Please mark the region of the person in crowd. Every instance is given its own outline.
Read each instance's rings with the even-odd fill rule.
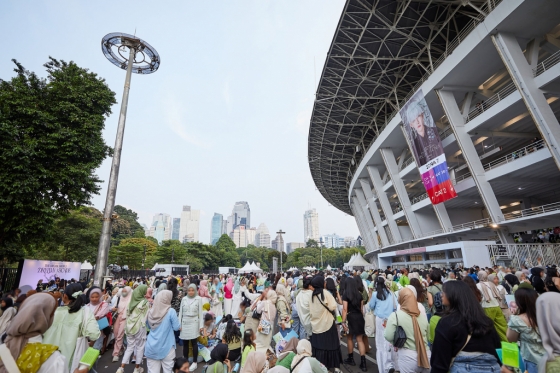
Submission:
[[[127,346],[121,362],[121,367],[118,368],[117,373],[124,373],[125,365],[129,363],[131,357],[134,353],[135,361],[135,366],[134,373],[142,373],[144,369],[140,366],[143,358],[147,332],[146,321],[149,309],[149,303],[145,297],[148,288],[147,285],[140,285],[131,293],[131,299],[128,306],[125,327]]]
[[[538,295],[534,289],[521,287],[515,293],[515,299],[518,310],[517,316],[512,314],[508,323],[507,336],[509,342],[520,342],[520,353],[528,373],[538,373],[537,365],[545,353],[542,343],[541,337],[538,331],[538,327],[536,311],[536,303]]]
[[[429,333],[429,325],[426,317],[421,315],[415,295],[411,289],[406,287],[399,291],[398,302],[401,308],[392,314],[387,321],[384,336],[392,345],[394,341],[395,332],[398,326],[402,327],[406,334],[406,341],[403,348],[398,349],[398,365],[401,373],[420,373],[429,372],[430,368],[429,354],[427,337]]]
[[[210,303],[211,299],[210,293],[208,287],[207,288],[208,281],[203,279],[200,283],[198,290],[198,294],[202,300],[202,303]]]
[[[102,298],[102,291],[99,287],[95,287],[90,289],[89,296],[90,302],[86,306],[98,321],[107,316],[110,310],[109,308],[109,304],[101,300]],[[100,354],[103,354],[105,352],[108,338],[111,333],[111,327],[108,325],[105,329],[101,330],[101,334],[99,338],[94,342],[93,348],[100,350]]]
[[[324,289],[325,281],[323,276],[317,275],[311,281],[309,286],[312,291],[311,301],[309,305],[310,321],[312,330],[311,341],[313,356],[323,364],[328,369],[339,369],[342,358],[340,347],[340,343],[334,315],[337,305],[336,301],[330,292]]]
[[[251,352],[247,355],[247,359],[242,369],[241,368],[241,373],[265,373],[269,371],[269,361],[265,352],[254,351],[256,352]]]
[[[469,288],[479,302],[482,302],[483,297],[481,292],[478,288],[476,283],[472,278],[472,277],[468,275],[464,277],[462,281],[466,283]]]
[[[468,371],[477,372],[499,372],[501,363],[495,350],[501,348],[500,338],[491,319],[487,316],[474,294],[466,283],[461,281],[444,282],[442,301],[447,310],[446,314],[440,319],[435,331],[435,335],[432,348],[431,367],[431,373],[464,372]]]
[[[14,309],[17,311],[22,303],[24,302],[27,297],[27,295],[25,294],[20,294],[15,301],[13,305]]]
[[[299,342],[299,339],[294,337],[289,340],[285,345],[281,351],[278,351],[278,356],[275,367],[279,367],[280,366],[284,368],[289,372],[290,371],[292,362],[296,355],[297,351],[297,346]],[[281,371],[277,373],[282,373]]]
[[[249,353],[256,351],[256,346],[255,339],[256,341],[256,336],[253,330],[252,329],[248,329],[244,331],[243,338],[243,347],[241,363],[241,368],[243,368],[247,360]]]
[[[548,267],[546,273],[546,277],[544,281],[544,283],[545,287],[548,292],[553,292],[560,293],[560,278],[558,274],[558,268],[556,267]]]
[[[113,332],[115,341],[112,356],[112,362],[118,362],[121,351],[123,346],[123,342],[125,333],[125,328],[127,315],[127,311],[131,298],[132,290],[130,287],[126,286],[117,293],[118,298],[115,307],[112,308],[113,314],[117,317],[113,316]]]
[[[55,311],[57,307],[57,302],[50,294],[42,293],[28,300],[21,307],[6,331],[6,336],[4,342],[10,354],[21,372],[32,372],[43,373],[54,372],[67,373],[69,368],[65,358],[58,349],[58,346],[42,344],[42,335],[52,324]],[[0,373],[10,373],[2,360],[0,358]]]
[[[365,357],[366,349],[362,335],[365,335],[365,321],[363,311],[363,298],[358,289],[358,283],[355,281],[347,281],[345,291],[342,299],[343,303],[342,318],[343,326],[347,321],[347,335],[348,357],[343,361],[347,364],[352,366],[356,365],[354,361],[353,354],[354,345],[353,338],[355,337],[357,341],[361,360],[360,365],[360,369],[365,372],[367,369],[366,359]]]
[[[173,367],[173,373],[188,373],[189,371],[189,360],[183,357],[179,357],[175,359]]]
[[[223,295],[223,287],[218,277],[215,277],[212,284],[210,289],[211,301],[210,300],[211,308],[211,312],[216,316],[224,316],[223,309],[223,301],[222,303]]]
[[[277,313],[276,304],[277,298],[277,292],[268,287],[261,295],[259,299],[256,303],[256,307],[254,308],[261,316],[256,329],[257,331],[257,336],[256,341],[257,351],[265,351],[269,349],[273,334],[273,328]]]
[[[62,296],[63,306],[57,308],[54,315],[52,324],[43,335],[43,343],[57,346],[60,351],[65,358],[69,369],[72,365],[73,357],[78,337],[86,337],[91,341],[95,341],[100,338],[101,332],[99,326],[93,314],[87,308],[83,307],[85,302],[85,297],[82,292],[82,286],[78,283],[67,285]]]
[[[498,290],[494,284],[488,280],[488,274],[484,271],[479,271],[478,274],[479,283],[476,285],[483,297],[481,304],[486,315],[492,320],[497,331],[502,341],[507,341],[506,333],[507,329],[507,323],[500,306],[501,297]]]
[[[282,336],[285,336],[292,330],[290,321],[291,317],[291,301],[290,290],[286,288],[283,284],[279,283],[276,287],[277,299],[276,303],[276,307],[278,315],[278,325]]]
[[[388,318],[397,309],[397,299],[395,294],[387,288],[387,286],[383,277],[378,276],[375,290],[372,294],[369,304],[369,308],[374,311],[376,326],[375,333],[376,353],[376,357],[379,373],[393,373],[395,369],[393,355],[392,351],[394,351],[388,341],[384,338],[385,326]]]
[[[516,275],[511,274],[511,273],[504,276],[504,280],[502,281],[501,286],[503,286],[507,294],[514,294],[520,284],[520,281],[524,281],[525,279],[525,274],[520,271],[515,274]],[[519,277],[523,279],[520,280],[517,276],[517,273],[519,273]]]
[[[296,298],[296,303],[297,311],[301,325],[300,331],[299,335],[300,339],[305,339],[309,338],[312,334],[312,330],[310,309],[310,305],[313,291],[310,288],[311,278],[304,278],[302,282],[302,289],[297,293]],[[301,333],[304,332],[305,334]]]
[[[497,274],[489,274],[488,277],[488,281],[494,284],[497,289],[500,296],[499,302],[499,306],[507,322],[510,320],[511,313],[507,304],[506,298],[507,292],[506,288],[500,284]],[[513,276],[510,274],[504,275],[504,282],[506,276]]]
[[[443,302],[443,292],[437,297],[435,297],[436,300],[441,298],[441,301],[434,302],[434,306],[433,310],[435,311],[432,315],[429,321],[429,325],[430,329],[428,339],[430,345],[432,345],[434,341],[435,334],[435,330],[441,318],[445,313],[445,308]]]
[[[326,284],[325,288],[331,293],[339,305],[342,305],[342,300],[341,296],[337,290],[336,284],[334,279],[330,277],[329,276],[326,280]]]
[[[403,287],[404,287],[410,284],[410,281],[408,276],[409,272],[408,269],[404,268],[401,271],[401,275],[399,279],[399,284]]]
[[[0,301],[0,308],[1,312],[0,321],[0,337],[4,333],[9,326],[12,320],[15,316],[18,310],[14,306],[14,302],[12,298],[8,296],[4,298]]]
[[[204,314],[204,322],[203,326],[201,330],[201,337],[209,339],[213,339],[216,338],[217,331],[215,326],[214,317],[212,313],[208,312]]]
[[[147,361],[148,373],[160,373],[160,371],[167,372],[171,371],[176,355],[176,343],[174,331],[178,330],[180,326],[179,320],[175,311],[171,306],[174,293],[170,290],[162,290],[157,296],[151,309],[149,310],[147,318],[147,324],[150,330],[146,343],[145,354]]]
[[[201,296],[196,294],[196,285],[190,284],[187,290],[187,296],[182,298],[179,316],[179,320],[181,324],[180,334],[179,338],[183,341],[183,356],[188,359],[189,355],[189,344],[192,346],[193,362],[190,366],[191,371],[197,370],[198,348],[197,339],[200,335],[200,331],[204,326],[203,308],[202,307],[203,301]]]
[[[228,358],[228,348],[226,344],[218,343],[211,352],[211,358],[208,362],[208,365],[206,369],[206,373],[231,373],[232,367],[229,359]],[[191,365],[190,372],[194,371]]]
[[[546,287],[543,280],[544,272],[545,272],[543,268],[541,267],[534,267],[532,268],[531,269],[531,284],[537,292],[537,293],[542,294],[546,291]]]
[[[420,306],[418,308],[424,313],[429,321],[430,315],[429,313],[431,308],[429,308],[427,291],[426,290],[418,278],[410,278],[410,285],[406,286],[415,288],[413,291]]]
[[[560,371],[560,311],[560,294],[553,292],[548,292],[539,296],[536,302],[536,317],[539,322],[538,327],[545,353],[542,359],[539,361],[538,368],[539,373],[555,373]]]
[[[232,319],[227,322],[225,331],[222,337],[222,342],[228,345],[229,354],[228,357],[231,361],[237,360],[241,355],[241,349],[242,335],[234,320]]]
[[[233,297],[233,290],[234,286],[233,279],[231,276],[229,276],[226,284],[223,288],[224,299],[223,303],[224,315],[231,314],[233,315],[232,311]]]
[[[293,359],[291,365],[290,373],[327,373],[328,371],[326,367],[322,364],[318,358],[314,357],[312,353],[312,344],[307,340],[299,340],[296,351],[297,351],[297,355]]]
[[[431,283],[429,287],[428,285],[427,292],[427,296],[428,300],[427,304],[429,308],[427,309],[428,317],[429,322],[432,314],[433,316],[436,312],[436,308],[434,300],[436,300],[439,304],[441,301],[441,295],[443,283],[442,278],[442,274],[440,270],[434,269],[430,275]]]
[[[241,304],[244,300],[243,298],[243,294],[241,290],[241,283],[239,278],[235,278],[232,294],[232,303],[231,310],[230,314],[234,315],[234,317],[239,314]]]

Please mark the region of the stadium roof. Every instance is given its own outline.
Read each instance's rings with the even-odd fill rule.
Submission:
[[[348,197],[348,189],[354,172],[367,150],[384,127],[420,85],[454,49],[466,35],[471,32],[501,0],[347,0],[334,36],[324,67],[316,95],[310,126],[308,142],[308,160],[312,176],[318,189],[330,204],[351,215]]]

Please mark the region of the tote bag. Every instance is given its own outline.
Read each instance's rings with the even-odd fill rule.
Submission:
[[[87,321],[87,310],[85,306],[82,310],[82,321],[79,335],[76,342],[76,346],[74,352],[70,372],[74,372],[79,365],[82,357],[86,352],[89,346],[88,342],[88,338],[84,336],[85,324]]]

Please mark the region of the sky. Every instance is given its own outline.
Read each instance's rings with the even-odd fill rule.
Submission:
[[[329,205],[315,187],[307,164],[307,139],[315,92],[345,0],[295,0],[133,1],[42,1],[3,0],[0,4],[0,30],[4,36],[0,56],[0,78],[6,80],[14,76],[12,58],[40,76],[47,76],[43,64],[51,57],[71,61],[102,76],[115,93],[118,102],[107,119],[103,135],[107,144],[113,147],[126,72],[109,63],[101,52],[101,38],[111,32],[135,33],[155,48],[161,57],[161,67],[151,75],[133,75],[132,79],[116,203],[136,211],[142,223],[150,226],[154,213],[166,213],[179,218],[183,204],[201,210],[200,241],[209,243],[211,218],[216,211],[228,217],[236,201],[248,201],[251,209],[251,225],[267,224],[272,236],[279,228],[285,231],[285,242],[303,242],[303,213],[310,207],[318,209],[320,233],[356,237],[359,233],[354,218]],[[100,211],[104,208],[111,159],[107,159],[96,172],[104,182],[100,193],[91,200]]]

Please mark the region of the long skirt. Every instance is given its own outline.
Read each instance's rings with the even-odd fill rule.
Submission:
[[[507,342],[508,340],[506,336],[507,326],[506,319],[500,307],[492,307],[488,308],[483,308],[483,310],[488,317],[493,321],[495,328],[499,336],[501,341]]]
[[[240,305],[242,301],[242,297],[241,292],[240,290],[237,294],[233,294],[231,310],[231,314],[236,320],[238,317],[238,316],[240,309]]]
[[[311,337],[312,352],[313,356],[318,360],[328,369],[339,368],[342,360],[342,357],[340,349],[340,343],[336,325],[334,322],[331,328],[325,332],[318,334],[313,333]]]
[[[385,328],[383,325],[384,320],[377,316],[376,321],[375,339],[376,345],[376,357],[379,373],[388,373],[389,369],[395,368],[395,366],[393,358],[394,353],[394,349],[390,343],[386,340],[384,336]]]
[[[246,331],[247,330],[252,329],[256,336],[258,334],[258,330],[259,320],[255,319],[250,316],[247,316],[245,320],[245,326],[244,330]]]
[[[256,350],[260,352],[266,352],[267,349],[269,349],[271,344],[272,338],[275,333],[274,328],[274,321],[271,321],[272,327],[269,334],[264,334],[260,332],[257,330],[258,326],[258,322],[257,324],[257,328],[253,329],[256,333],[257,338],[256,339]]]
[[[225,298],[224,301],[224,315],[226,315],[230,314],[234,317],[236,316],[231,313],[232,310],[232,299],[229,299]]]
[[[210,303],[211,307],[210,311],[213,312],[216,317],[221,316],[223,316],[223,307],[222,302],[219,302],[217,297],[213,297],[211,302]]]
[[[398,362],[399,368],[401,373],[430,373],[430,368],[423,368],[418,366],[418,355],[416,350],[412,350],[404,348],[398,349]],[[431,351],[427,349],[428,360],[431,356]]]
[[[113,332],[115,337],[115,341],[114,348],[112,356],[118,356],[122,348],[125,331],[126,319],[121,318],[121,317],[120,313],[116,321],[113,326]]]

